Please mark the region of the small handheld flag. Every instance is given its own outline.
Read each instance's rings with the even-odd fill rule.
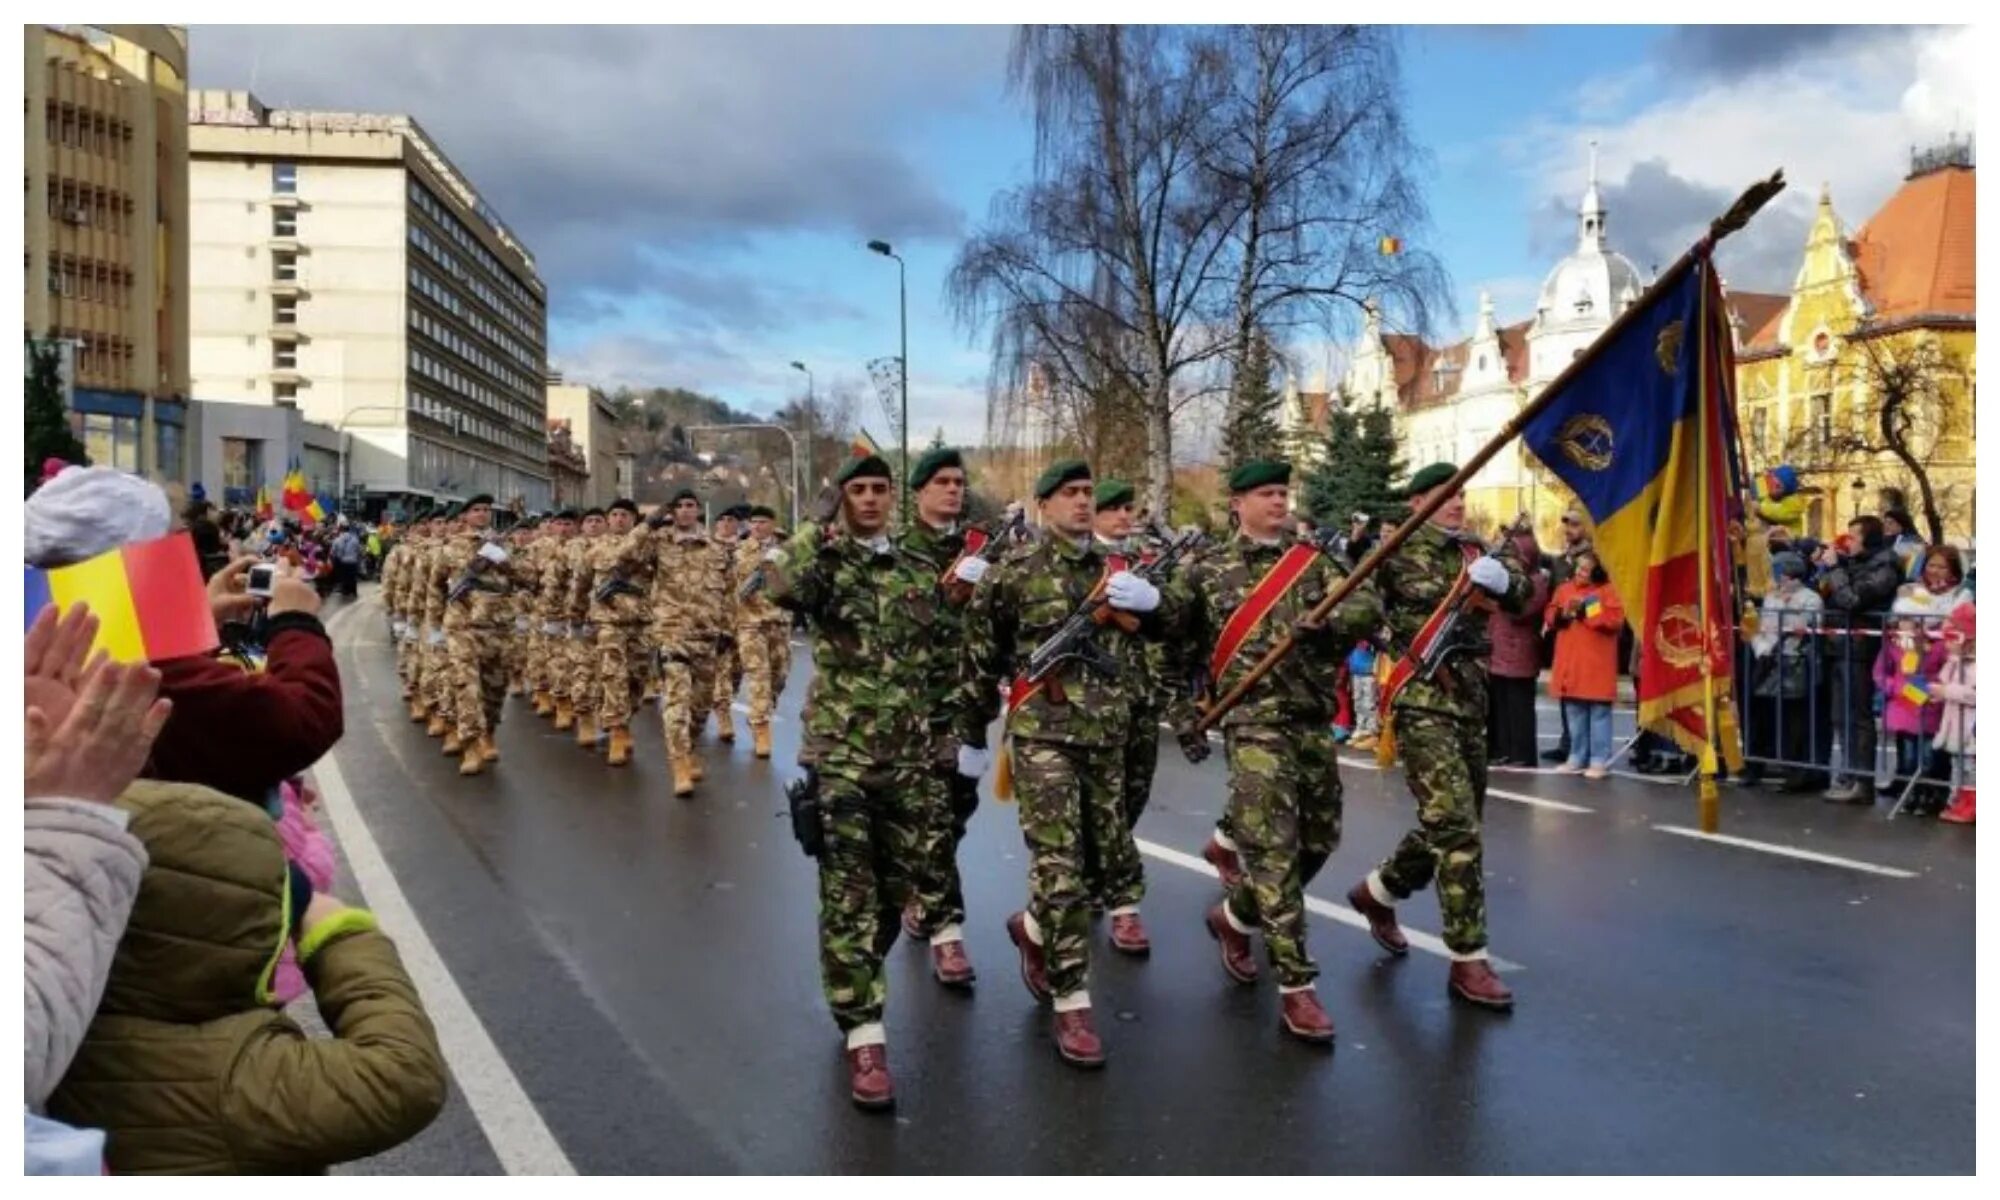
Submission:
[[[1904,683],[1899,694],[1900,698],[1913,705],[1921,706],[1929,702],[1930,694],[1926,686],[1920,681],[1911,680]]]
[[[159,539],[126,545],[72,566],[49,569],[25,568],[24,613],[30,625],[41,610],[53,604],[63,611],[81,602],[100,619],[93,647],[119,662],[154,661],[205,654],[216,648],[219,640],[191,535],[184,531]]]

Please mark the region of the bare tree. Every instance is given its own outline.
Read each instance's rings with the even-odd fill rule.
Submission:
[[[1216,325],[1215,284],[1226,277],[1229,219],[1223,194],[1203,180],[1217,98],[1215,76],[1202,68],[1195,35],[1168,27],[1026,26],[1015,35],[1009,83],[1027,96],[1034,111],[1037,147],[1033,181],[997,197],[987,225],[962,248],[946,287],[960,324],[971,329],[993,320],[994,403],[1019,405],[1032,373],[1075,396],[1136,395],[1146,439],[1145,482],[1150,506],[1166,512],[1172,491],[1174,410],[1200,391],[1177,386],[1184,373],[1227,352],[1229,341]]]
[[[1207,140],[1206,169],[1228,212],[1235,269],[1231,361],[1234,371],[1227,425],[1240,421],[1256,338],[1310,322],[1335,337],[1371,298],[1405,331],[1429,335],[1438,308],[1449,309],[1447,276],[1435,254],[1403,243],[1428,227],[1428,212],[1415,172],[1422,159],[1404,124],[1394,30],[1378,26],[1278,25],[1227,26],[1205,36],[1197,57],[1222,82],[1214,136]]]

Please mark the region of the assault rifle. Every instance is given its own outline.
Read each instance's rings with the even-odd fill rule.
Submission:
[[[614,573],[593,592],[593,599],[600,604],[608,604],[619,595],[628,595],[641,596],[645,595],[645,590],[634,584],[620,574]]]
[[[454,581],[447,595],[448,604],[458,602],[473,590],[481,586],[481,578],[488,569],[507,562],[510,555],[497,534],[489,533],[469,565],[467,571]]]
[[[1067,663],[1074,661],[1108,679],[1117,676],[1116,661],[1095,642],[1095,627],[1116,619],[1126,629],[1136,629],[1136,617],[1109,608],[1104,586],[1100,584],[1051,636],[1044,640],[1031,654],[1022,678],[1027,685],[1049,681],[1052,699],[1060,703],[1059,684],[1051,677]],[[1198,531],[1191,531],[1173,540],[1155,561],[1138,566],[1132,573],[1156,585],[1168,578],[1178,561],[1200,538]]]

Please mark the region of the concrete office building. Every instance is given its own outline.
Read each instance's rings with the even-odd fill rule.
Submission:
[[[184,478],[189,325],[186,76],[189,43],[184,28],[160,25],[48,26],[24,25],[25,337],[56,339],[65,349],[73,424],[93,462],[172,481]]]
[[[602,392],[588,386],[564,383],[560,374],[550,373],[547,385],[548,416],[552,426],[561,423],[567,430],[569,444],[583,455],[586,465],[587,480],[583,483],[580,503],[585,506],[605,506],[629,492],[619,491],[620,432],[615,411]]]
[[[205,400],[294,405],[307,417],[341,433],[347,507],[371,514],[396,497],[462,497],[481,491],[534,510],[551,503],[543,381],[546,364],[546,295],[532,257],[419,125],[408,116],[268,109],[248,92],[198,89],[189,98],[191,223],[195,287],[192,312],[194,389]],[[275,484],[286,464],[263,465]]]

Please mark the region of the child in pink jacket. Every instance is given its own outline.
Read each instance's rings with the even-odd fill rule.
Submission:
[[[1932,684],[1946,656],[1942,641],[1930,638],[1926,625],[1898,606],[1887,628],[1873,670],[1873,679],[1883,699],[1884,729],[1894,740],[1897,767],[1887,789],[1896,795],[1903,792],[1924,766],[1923,743],[1938,731],[1942,705],[1932,696]],[[1921,811],[1929,805],[1929,798],[1912,797],[1909,811]],[[1929,816],[1942,807],[1941,802],[1930,808]]]
[[[1933,741],[1931,769],[1926,773],[1934,778],[1951,779],[1954,758],[1961,784],[1950,806],[1939,817],[1945,822],[1975,824],[1976,793],[1973,785],[1976,726],[1976,697],[1975,608],[1969,601],[1955,609],[1944,623],[1945,660],[1937,672],[1933,689],[1941,702],[1940,723]]]

